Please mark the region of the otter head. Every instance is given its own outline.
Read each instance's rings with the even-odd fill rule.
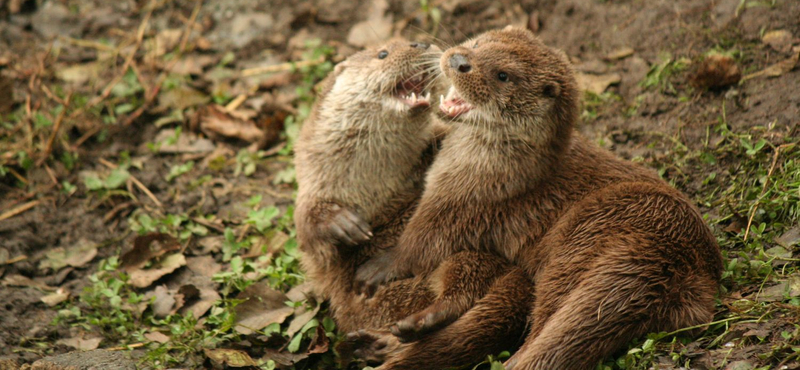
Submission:
[[[575,80],[569,62],[563,54],[546,46],[527,30],[508,27],[502,30],[489,31],[458,46],[445,50],[440,59],[440,69],[452,85],[446,96],[441,96],[439,114],[447,120],[457,123],[469,124],[491,132],[520,135],[526,138],[551,138],[559,132],[564,132],[568,135],[577,117],[577,93]]]
[[[331,94],[341,94],[352,102],[362,105],[378,105],[382,108],[401,113],[421,112],[430,106],[430,72],[435,69],[441,50],[434,46],[420,42],[411,42],[394,38],[383,45],[358,52],[337,65],[334,71],[337,78]]]

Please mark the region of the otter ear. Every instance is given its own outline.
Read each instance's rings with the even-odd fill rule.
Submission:
[[[335,66],[333,71],[334,75],[338,75],[344,71],[344,70],[348,65],[349,64],[347,60],[346,60],[339,63]]]
[[[548,97],[551,98],[555,98],[559,96],[561,92],[561,86],[557,83],[553,82],[550,82],[546,83],[543,89],[543,94]]]
[[[507,31],[515,29],[516,28],[512,25],[510,24],[506,26],[503,30],[503,31]]]

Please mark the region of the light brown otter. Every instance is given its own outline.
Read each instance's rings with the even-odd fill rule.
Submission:
[[[357,266],[395,244],[421,193],[424,174],[432,159],[435,140],[426,87],[430,82],[424,67],[435,67],[440,51],[427,45],[399,40],[357,53],[338,65],[328,81],[298,139],[295,159],[299,186],[295,219],[304,269],[318,296],[328,300],[339,330],[351,333],[341,352],[345,358],[352,351],[364,358],[385,362],[381,369],[435,369],[478,362],[487,355],[516,347],[523,336],[527,306],[531,301],[530,283],[521,271],[496,256],[470,252],[456,254],[442,263],[433,274],[395,282],[380,290],[370,299],[353,291],[353,280]],[[399,340],[408,341],[453,321],[452,325],[411,344],[401,344]],[[398,337],[389,334],[390,326]]]
[[[721,272],[721,257],[716,241],[693,204],[648,169],[615,157],[572,131],[578,117],[579,97],[573,72],[566,56],[543,45],[530,31],[509,28],[489,32],[445,52],[439,61],[442,70],[454,87],[441,99],[440,112],[454,123],[427,175],[425,191],[396,248],[379,259],[373,259],[361,268],[357,278],[371,287],[387,280],[427,273],[453,254],[462,251],[493,251],[523,268],[535,284],[536,297],[531,316],[532,326],[524,345],[505,365],[510,369],[592,369],[598,361],[624,346],[631,339],[652,331],[668,331],[710,321]]]

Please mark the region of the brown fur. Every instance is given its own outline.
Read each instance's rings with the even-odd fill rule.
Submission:
[[[354,274],[359,264],[395,245],[421,194],[424,174],[433,156],[434,135],[429,114],[403,108],[391,100],[396,82],[415,73],[426,53],[402,41],[393,41],[382,47],[365,50],[339,65],[327,82],[310,117],[304,125],[296,149],[296,164],[299,187],[295,216],[304,270],[319,296],[329,300],[333,316],[341,331],[365,330],[351,334],[340,352],[345,359],[351,352],[361,357],[385,362],[381,369],[435,369],[480,361],[486,356],[518,345],[525,328],[526,306],[532,302],[531,285],[521,270],[492,255],[470,252],[461,253],[444,260],[430,277],[423,276],[397,281],[380,290],[370,299],[353,291]],[[404,344],[388,332],[392,323],[404,318],[392,330],[404,340],[414,340],[419,333],[437,329],[444,323],[454,323],[416,343]],[[375,57],[380,50],[389,50],[389,56],[382,60]]]
[[[527,30],[509,29],[489,32],[443,53],[440,66],[455,87],[453,91],[474,108],[457,118],[427,176],[425,191],[396,248],[386,258],[371,260],[359,272],[359,279],[372,286],[383,281],[430,272],[444,260],[458,251],[492,251],[522,267],[535,282],[536,298],[531,317],[533,326],[523,347],[506,363],[509,369],[591,369],[601,359],[624,346],[631,339],[649,332],[669,330],[708,322],[713,316],[713,300],[720,279],[721,257],[715,239],[690,201],[645,168],[617,158],[572,131],[578,116],[579,95],[570,64],[562,54],[546,47]],[[508,82],[500,81],[498,72],[506,72]],[[468,61],[468,69],[457,60]],[[465,58],[450,59],[457,53]]]

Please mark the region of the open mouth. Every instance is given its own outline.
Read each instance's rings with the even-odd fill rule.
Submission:
[[[442,113],[448,117],[452,118],[456,118],[468,112],[473,109],[473,106],[462,98],[460,96],[454,87],[451,87],[446,97],[440,95],[440,104],[439,108]]]
[[[427,74],[418,74],[414,73],[412,77],[401,81],[397,84],[395,98],[412,109],[417,108],[430,107],[430,92],[424,92],[427,81]]]

